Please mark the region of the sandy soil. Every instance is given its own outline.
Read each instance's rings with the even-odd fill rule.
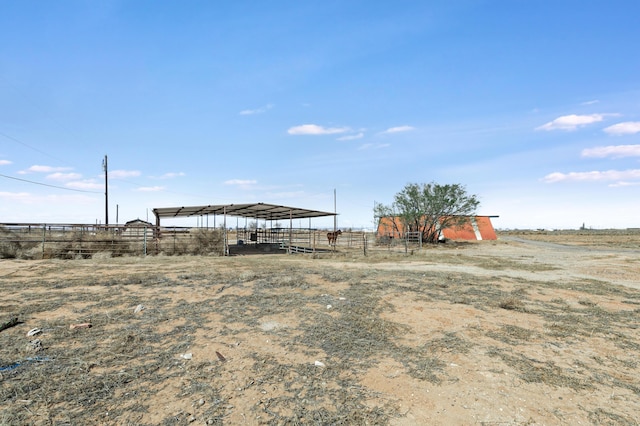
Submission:
[[[37,376],[52,395],[45,396],[37,389],[15,390],[19,374],[1,376],[0,424],[82,424],[92,418],[95,424],[364,424],[418,425],[633,424],[640,422],[640,389],[638,363],[640,352],[640,245],[623,248],[590,244],[571,245],[504,235],[500,241],[443,245],[407,254],[373,250],[369,256],[345,252],[318,256],[272,255],[216,257],[161,257],[56,261],[0,261],[1,306],[3,314],[18,312],[23,324],[0,332],[0,361],[5,364],[20,357],[14,347],[23,348],[27,329],[51,326],[41,337],[47,356],[69,362],[69,344],[87,366],[79,375],[87,380],[105,380],[135,364],[130,377],[87,405],[64,397],[62,386]],[[70,332],[63,326],[88,320],[95,324],[91,329]],[[131,356],[119,348],[126,334]],[[70,380],[77,380],[73,368],[65,369]],[[134,314],[133,309],[141,303],[146,308]],[[51,371],[51,379],[64,380]]]

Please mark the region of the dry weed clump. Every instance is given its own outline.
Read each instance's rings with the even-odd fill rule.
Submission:
[[[41,244],[33,241],[17,232],[15,232],[0,225],[0,259],[38,259],[41,254]]]
[[[503,309],[520,311],[524,311],[525,306],[521,299],[515,296],[508,296],[498,301],[498,306]]]
[[[535,335],[532,330],[513,325],[506,324],[501,326],[500,330],[490,331],[485,334],[490,337],[508,344],[511,345],[518,345],[527,343]]]
[[[591,380],[575,372],[569,372],[555,364],[554,360],[542,361],[523,354],[518,354],[514,355],[505,350],[494,347],[490,347],[487,352],[487,355],[500,358],[506,365],[514,369],[517,373],[519,378],[527,383],[541,383],[553,387],[566,387],[577,391],[592,389],[593,387]]]
[[[173,236],[168,236],[155,243],[154,250],[161,254],[173,256],[178,255],[213,255],[220,256],[224,254],[224,236],[223,231],[219,229],[201,228],[192,228],[187,235]]]

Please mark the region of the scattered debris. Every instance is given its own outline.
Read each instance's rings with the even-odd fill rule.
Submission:
[[[223,362],[227,360],[226,359],[220,352],[217,351],[215,352],[219,360]]]
[[[145,309],[147,308],[144,305],[140,304],[134,309],[134,314],[136,314],[140,312]]]
[[[37,362],[51,361],[51,358],[47,357],[28,357],[24,361],[20,362],[20,361],[4,366],[0,366],[0,372],[3,371],[7,371],[15,369],[23,364]]]
[[[0,324],[0,331],[10,328],[18,324],[18,317],[13,317],[1,323]]]
[[[193,357],[192,353],[184,353],[186,354],[181,354],[180,357],[187,360],[191,360]]]
[[[286,327],[286,326],[275,321],[269,321],[265,322],[262,322],[260,326],[263,331],[270,331]]]
[[[0,372],[5,371],[13,370],[14,369],[21,365],[21,363],[20,362],[16,362],[16,363],[4,366],[0,366]]]
[[[38,352],[42,350],[43,349],[41,340],[39,339],[34,339],[29,342],[26,347],[28,351]]]
[[[29,330],[26,335],[27,337],[31,337],[36,335],[42,333],[42,330],[39,328],[34,328],[30,330]]]
[[[90,328],[91,328],[93,324],[89,323],[80,323],[78,324],[74,324],[70,325],[70,329]]]
[[[327,307],[328,311],[330,309],[332,309],[332,305],[330,304],[328,304]]]
[[[314,365],[320,367],[324,367],[326,366],[323,362],[315,360]]]

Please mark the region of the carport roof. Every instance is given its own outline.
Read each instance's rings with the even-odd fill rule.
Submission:
[[[295,207],[291,207],[264,203],[249,203],[247,204],[229,204],[215,205],[154,208],[153,211],[157,219],[163,218],[196,216],[205,215],[223,215],[270,220],[298,219],[331,216],[335,216],[337,213],[326,212]]]

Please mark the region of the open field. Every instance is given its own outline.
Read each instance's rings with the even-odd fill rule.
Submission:
[[[227,257],[131,257],[73,260],[0,260],[0,323],[18,317],[19,323],[0,331],[0,424],[66,425],[103,424],[108,425],[255,424],[286,425],[417,424],[542,425],[556,424],[637,425],[640,421],[640,234],[629,233],[579,236],[536,233],[504,233],[499,241],[445,244],[406,254],[388,250],[352,251],[311,255],[252,255]],[[91,327],[70,329],[71,324],[91,323]],[[27,338],[27,332],[37,327],[42,333]]]

